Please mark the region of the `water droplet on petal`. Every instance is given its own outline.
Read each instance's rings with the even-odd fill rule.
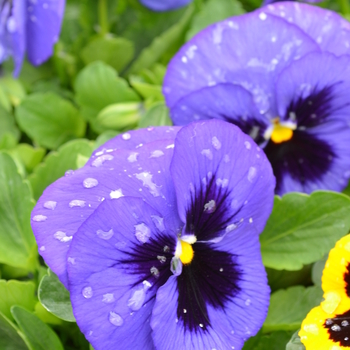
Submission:
[[[38,249],[41,251],[45,251],[46,250],[45,246],[42,246]]]
[[[146,243],[149,239],[151,235],[151,232],[148,226],[147,227],[144,223],[140,223],[142,224],[135,225],[135,235],[138,241],[142,243]]]
[[[167,260],[165,256],[162,256],[158,255],[157,258],[159,262],[160,260],[160,263],[164,264],[166,261]]]
[[[69,206],[70,208],[75,207],[85,207],[85,201],[81,200],[72,200],[69,204]]]
[[[123,139],[125,140],[129,140],[131,137],[132,136],[128,133],[124,133],[122,136]]]
[[[113,229],[112,229],[108,231],[99,230],[98,229],[96,233],[98,237],[105,240],[109,240],[114,234]]]
[[[107,303],[111,303],[115,301],[114,294],[112,293],[107,293],[103,295],[103,297],[102,302]]]
[[[111,323],[116,326],[122,326],[124,322],[122,318],[119,314],[116,313],[111,311],[109,315],[109,319],[110,323]]]
[[[141,172],[143,173],[135,174],[135,175],[138,180],[142,181],[143,185],[144,186],[149,189],[150,193],[155,197],[161,196],[160,195],[160,191],[161,186],[158,186],[152,181],[153,175],[152,175],[148,172]]]
[[[157,228],[160,232],[164,232],[165,231],[164,220],[164,219],[158,216],[154,215],[152,216],[151,217],[153,222]]]
[[[155,267],[154,266],[150,268],[150,271],[153,276],[158,278],[159,276],[159,270]]]
[[[183,266],[181,261],[180,258],[178,258],[174,256],[171,261],[170,268],[171,272],[176,276],[179,276],[182,272],[182,268]]]
[[[254,167],[250,167],[248,173],[248,181],[253,183],[256,178],[257,173],[257,169]]]
[[[97,158],[93,160],[92,165],[92,166],[96,167],[100,167],[105,161],[108,161],[113,160],[114,157],[113,156],[109,154],[105,154],[105,155],[100,156]]]
[[[86,178],[83,182],[83,186],[86,188],[92,188],[97,186],[98,185],[98,181],[96,179],[92,178]]]
[[[166,149],[173,149],[174,148],[174,144],[169,144],[171,145],[166,146]]]
[[[212,139],[212,143],[213,147],[217,150],[221,149],[221,143],[218,139],[218,138],[214,136]]]
[[[150,158],[156,158],[160,157],[164,155],[164,154],[165,153],[160,150],[156,150],[152,152]]]
[[[227,226],[225,232],[227,233],[231,232],[237,228],[237,225],[233,224],[231,224]]]
[[[41,222],[46,221],[47,217],[43,215],[36,215],[31,219],[36,222]]]
[[[251,300],[249,299],[248,298],[245,302],[245,305],[248,306],[251,304]]]
[[[331,330],[337,332],[341,330],[341,327],[339,325],[335,324],[331,327]]]
[[[65,175],[66,177],[71,176],[75,173],[74,172],[73,170],[67,170],[65,173]]]
[[[117,199],[124,196],[122,192],[122,189],[116,189],[118,190],[111,191],[110,194],[110,198],[113,199]]]
[[[84,288],[83,287],[82,294],[84,297],[84,298],[88,299],[92,297],[93,296],[93,292],[91,287],[89,286],[88,286]]]
[[[136,311],[140,309],[143,305],[145,300],[146,293],[144,289],[142,288],[143,289],[138,289],[133,292],[131,297],[128,301],[127,304],[130,309],[134,311]]]
[[[47,201],[43,204],[44,208],[48,209],[53,210],[56,208],[57,202],[53,201]]]
[[[224,157],[224,162],[227,163],[231,160],[230,159],[229,155],[226,154]]]
[[[249,223],[253,223],[253,218],[249,218]]]
[[[246,149],[250,150],[248,149],[251,149],[251,145],[249,141],[246,141],[244,142]]]
[[[209,202],[204,205],[204,212],[208,213],[209,214],[213,213],[214,211],[215,213],[216,208],[216,204],[215,200],[210,200]]]
[[[130,154],[127,159],[129,161],[127,162],[133,163],[131,162],[136,162],[137,160],[138,153],[136,152],[134,152]]]
[[[65,232],[61,231],[57,231],[54,235],[54,238],[60,241],[61,242],[65,243],[71,241],[73,237],[74,236],[67,236]]]
[[[263,12],[262,12],[259,14],[259,18],[264,21],[265,19],[266,21],[267,15]]]
[[[210,160],[214,159],[213,158],[213,155],[210,149],[205,149],[201,151],[202,156],[203,155]]]
[[[75,258],[69,257],[67,259],[68,263],[73,264],[71,265],[75,265]]]

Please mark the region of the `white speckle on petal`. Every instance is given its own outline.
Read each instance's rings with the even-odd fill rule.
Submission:
[[[110,194],[110,198],[113,199],[117,199],[124,196],[122,192],[122,189],[116,189],[118,190],[111,191]]]
[[[156,150],[152,152],[150,158],[156,158],[160,157],[164,155],[164,152],[160,150]]]
[[[92,166],[96,167],[100,167],[105,161],[108,161],[113,160],[114,157],[113,156],[109,154],[105,154],[105,155],[100,156],[97,158],[93,160],[92,165]]]
[[[150,268],[150,271],[152,275],[158,278],[159,276],[159,270],[155,267],[154,266]]]
[[[137,161],[137,159],[138,153],[136,152],[134,152],[130,154],[127,159],[129,163],[130,162],[131,163]]]
[[[114,233],[113,229],[112,229],[108,231],[104,231],[100,229],[101,230],[97,230],[96,233],[98,237],[105,240],[109,240],[114,234]]]
[[[71,265],[75,265],[75,258],[69,257],[67,259],[68,263],[73,264]]]
[[[70,208],[75,207],[85,207],[86,202],[82,200],[72,200],[71,202],[70,200],[69,206]]]
[[[210,200],[209,202],[204,205],[204,212],[208,213],[212,213],[215,212],[216,208],[216,204],[215,200]]]
[[[251,149],[251,145],[249,141],[246,141],[244,142],[246,149],[250,150]]]
[[[85,287],[82,291],[82,295],[84,296],[84,298],[88,299],[92,297],[93,296],[93,292],[91,287],[89,286]]]
[[[73,237],[71,236],[67,236],[65,232],[61,231],[57,231],[54,235],[54,238],[60,241],[61,242],[65,243],[71,241]]]
[[[264,21],[265,19],[266,21],[267,15],[263,12],[262,12],[259,14],[259,18]]]
[[[160,191],[159,191],[161,187],[156,185],[152,180],[153,175],[152,175],[148,172],[141,172],[143,173],[135,174],[135,175],[138,180],[142,181],[143,185],[144,186],[148,188],[151,194],[155,197],[161,196],[160,195]]]
[[[212,139],[212,144],[215,149],[218,150],[221,148],[221,143],[218,139],[218,138],[214,136]]]
[[[254,182],[255,178],[256,180],[257,171],[255,167],[250,167],[248,173],[248,181],[250,182]]]
[[[220,187],[224,188],[228,186],[228,179],[222,179],[218,178],[216,181],[216,185],[219,187]]]
[[[41,246],[39,249],[39,251],[45,251],[46,250],[45,246]]]
[[[166,146],[166,149],[173,149],[174,148],[174,144],[169,144],[171,145]]]
[[[46,201],[43,205],[43,207],[47,209],[54,210],[56,208],[57,202],[53,201]]]
[[[17,28],[16,21],[14,17],[12,16],[8,18],[6,26],[7,27],[7,31],[10,33],[12,33],[16,32]]]
[[[225,232],[228,233],[232,231],[237,228],[237,225],[233,224],[231,224],[227,226]]]
[[[151,235],[151,232],[148,226],[147,227],[144,223],[140,223],[142,224],[135,225],[135,235],[138,241],[142,243],[146,243],[149,239]]]
[[[160,232],[164,232],[165,231],[164,220],[164,219],[158,216],[154,215],[152,216],[151,217],[153,222],[157,228]]]
[[[250,218],[249,221],[249,223],[253,223],[253,218]]]
[[[111,303],[115,301],[114,294],[112,293],[107,293],[103,295],[103,297],[102,302],[107,303]]]
[[[98,180],[97,180],[93,178],[86,178],[83,182],[83,186],[86,188],[92,188],[97,186],[98,184]]]
[[[47,217],[43,215],[36,215],[31,219],[36,222],[41,222],[46,221]]]
[[[124,133],[122,136],[123,139],[125,140],[129,140],[131,137],[130,133]]]
[[[205,149],[201,151],[201,154],[208,158],[210,160],[214,159],[213,158],[213,155],[210,149]]]
[[[116,313],[111,311],[109,315],[109,319],[110,323],[114,325],[115,326],[122,326],[124,322],[122,318],[119,314]]]

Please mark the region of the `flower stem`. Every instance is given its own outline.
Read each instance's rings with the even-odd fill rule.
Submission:
[[[98,20],[99,18],[100,31],[101,35],[107,34],[109,30],[108,17],[108,9],[107,0],[99,0],[98,7]]]

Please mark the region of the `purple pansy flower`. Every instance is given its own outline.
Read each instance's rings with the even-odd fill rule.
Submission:
[[[9,57],[13,57],[15,66],[14,75],[18,76],[22,65],[25,53],[27,53],[28,59],[33,65],[40,65],[52,55],[53,51],[53,45],[58,39],[65,6],[65,0],[0,0],[0,64]]]
[[[60,179],[46,189],[32,213],[32,225],[41,256],[69,289],[74,313],[79,327],[96,350],[122,349],[241,349],[245,340],[257,333],[266,316],[269,298],[269,289],[260,254],[259,236],[272,209],[275,182],[270,165],[264,154],[251,138],[234,125],[214,120],[189,125],[183,129],[163,127],[131,131],[108,142],[96,151],[84,167]]]
[[[163,11],[167,11],[176,9],[186,5],[193,1],[191,0],[140,0],[141,3],[148,8],[154,11],[159,11],[159,12]]]
[[[346,185],[350,176],[350,155],[348,144],[350,137],[350,24],[333,12],[304,4],[286,2],[268,6],[252,13],[232,18],[211,26],[200,33],[186,44],[171,61],[164,82],[163,90],[175,125],[184,125],[194,120],[217,118],[236,124],[263,148],[272,165],[276,180],[276,194],[282,194],[292,191],[309,193],[317,189],[342,190]]]

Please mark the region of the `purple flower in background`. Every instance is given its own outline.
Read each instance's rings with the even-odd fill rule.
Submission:
[[[317,189],[342,190],[346,185],[350,176],[350,154],[349,150],[350,128],[350,24],[335,13],[309,5],[287,2],[268,6],[252,13],[232,18],[211,26],[200,33],[186,44],[171,61],[164,82],[163,90],[175,125],[184,125],[194,120],[217,118],[236,124],[263,148],[272,165],[276,180],[276,194],[282,194],[292,191],[309,193]]]
[[[287,0],[264,0],[263,5],[263,6],[274,3],[279,2],[284,2],[289,1]],[[323,1],[324,0],[300,0],[301,1],[311,3],[315,3]],[[288,0],[290,1],[298,1],[298,0]]]
[[[266,316],[269,298],[269,289],[260,254],[259,236],[272,209],[275,182],[270,165],[264,154],[251,138],[240,131],[237,127],[221,121],[207,121],[192,124],[181,129],[164,127],[131,131],[111,140],[94,153],[86,166],[60,179],[46,189],[32,213],[32,225],[38,244],[40,253],[51,268],[69,288],[75,317],[80,328],[96,350],[120,349],[241,349],[245,340],[257,333]]]
[[[53,46],[58,39],[65,6],[65,0],[0,0],[0,64],[11,56],[13,57],[15,66],[14,75],[17,77],[21,69],[25,53],[27,53],[28,60],[34,65],[40,65],[52,55],[53,51]]]
[[[154,11],[160,11],[158,12],[173,10],[184,6],[193,1],[191,0],[140,0],[141,3],[148,8]]]

